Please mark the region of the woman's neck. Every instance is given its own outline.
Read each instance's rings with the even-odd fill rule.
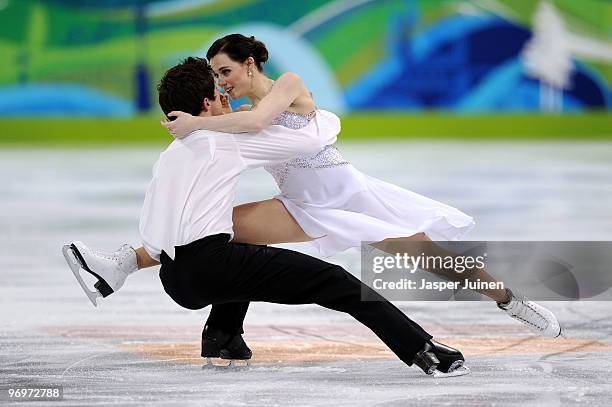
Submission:
[[[253,78],[252,85],[250,90],[246,95],[253,105],[255,106],[269,93],[272,88],[274,81],[262,74],[256,74]]]

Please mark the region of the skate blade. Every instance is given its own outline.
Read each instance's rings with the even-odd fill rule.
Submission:
[[[461,376],[466,375],[470,373],[470,369],[466,366],[462,365],[448,372],[442,372],[437,370],[431,375],[435,378],[445,378]]]
[[[206,357],[207,363],[203,365],[203,369],[218,369],[222,370],[231,369],[245,369],[251,367],[250,360],[225,359],[221,359]]]
[[[80,270],[88,272],[83,266],[74,252],[70,245],[65,245],[62,249],[63,254],[65,259],[73,273],[79,284],[93,305],[97,307],[96,299],[103,296],[100,292],[96,291],[92,291],[88,288],[80,274]]]

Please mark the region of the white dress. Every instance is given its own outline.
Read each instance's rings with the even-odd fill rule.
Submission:
[[[459,240],[475,226],[473,218],[452,207],[364,174],[347,162],[334,145],[329,145],[314,156],[300,157],[278,164],[264,167],[274,178],[281,192],[276,198],[280,200],[308,236],[315,238],[311,242],[323,256],[329,256],[349,248],[360,248],[362,241],[379,241],[389,238],[410,236],[422,232],[434,238],[448,240]],[[285,111],[271,123],[291,128],[300,128],[306,125],[314,115],[303,115]]]

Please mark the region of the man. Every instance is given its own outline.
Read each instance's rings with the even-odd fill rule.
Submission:
[[[176,140],[162,153],[153,170],[153,178],[147,191],[140,219],[140,231],[145,248],[138,253],[124,247],[115,255],[126,270],[122,273],[89,267],[87,259],[95,259],[95,253],[80,242],[64,248],[64,253],[76,276],[80,266],[100,279],[95,286],[99,293],[89,292],[80,278],[79,281],[94,303],[97,295],[107,296],[123,284],[126,275],[140,262],[161,261],[160,278],[167,294],[180,305],[189,309],[200,309],[213,304],[203,338],[207,341],[203,352],[217,357],[224,351],[229,353],[245,348],[241,342],[242,325],[250,300],[286,304],[317,304],[327,308],[347,313],[369,328],[407,365],[415,364],[428,374],[447,375],[465,374],[469,371],[463,367],[464,358],[460,352],[433,341],[431,336],[394,306],[339,266],[293,251],[278,248],[232,243],[232,204],[239,175],[242,171],[289,159],[298,155],[311,154],[334,142],[340,129],[338,117],[321,110],[309,125],[297,131],[272,126],[258,133],[230,134],[208,131],[197,131],[182,140]],[[165,113],[178,109],[196,115],[207,116],[222,112],[220,97],[215,89],[212,71],[204,59],[189,58],[167,72],[158,87],[160,106]]]

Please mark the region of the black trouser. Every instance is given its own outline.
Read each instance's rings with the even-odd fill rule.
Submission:
[[[226,233],[207,237],[183,246],[176,246],[174,262],[165,252],[161,256],[160,278],[165,290],[175,302],[188,309],[200,309],[212,304],[219,304],[208,322],[217,328],[237,333],[242,331],[242,322],[250,300],[284,304],[307,304],[314,303],[330,309],[348,313],[373,331],[401,360],[410,365],[416,353],[422,349],[431,336],[393,305],[338,265],[334,265],[304,254],[280,248],[231,243]],[[361,300],[363,295],[368,301]]]

